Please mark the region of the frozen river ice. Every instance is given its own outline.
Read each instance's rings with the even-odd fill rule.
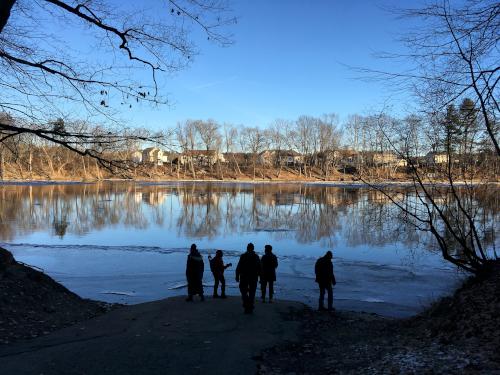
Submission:
[[[337,308],[371,312],[400,317],[413,315],[437,298],[453,290],[463,275],[442,259],[439,253],[432,249],[432,242],[393,216],[393,207],[376,192],[354,187],[317,186],[300,184],[267,185],[263,184],[107,184],[25,186],[0,185],[0,194],[2,198],[0,232],[1,245],[12,251],[18,260],[39,267],[80,296],[109,302],[138,303],[186,293],[184,273],[187,251],[191,243],[196,243],[204,256],[206,294],[210,295],[213,280],[206,257],[221,248],[225,254],[225,261],[236,265],[238,257],[249,242],[253,242],[261,255],[265,244],[272,244],[279,261],[275,298],[301,301],[316,307],[318,293],[314,278],[314,262],[328,250],[333,250],[335,272],[338,283],[334,291],[334,303]],[[227,270],[228,294],[238,295],[233,266]]]

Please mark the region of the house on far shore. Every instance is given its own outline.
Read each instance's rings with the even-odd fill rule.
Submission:
[[[259,162],[264,165],[273,165],[275,164],[291,166],[292,165],[299,165],[303,163],[304,159],[301,154],[294,150],[265,150],[259,154]]]
[[[142,163],[152,164],[157,165],[163,165],[164,162],[168,162],[168,160],[165,160],[164,153],[163,151],[156,147],[151,147],[144,149],[142,152]]]
[[[163,164],[167,164],[169,163],[174,164],[178,164],[179,162],[179,157],[182,155],[177,152],[173,152],[163,151],[163,154],[161,158]],[[182,162],[181,165],[183,164]]]
[[[137,151],[133,151],[130,156],[130,160],[135,163],[138,164],[142,162],[142,156],[143,156],[141,151],[135,150]]]
[[[370,156],[372,156],[372,160],[373,164],[377,166],[384,165],[392,165],[396,164],[397,160],[397,156],[394,153],[390,152],[375,152]]]
[[[407,161],[395,153],[393,152],[375,152],[371,154],[371,160],[374,166],[383,166],[402,167],[407,166]]]
[[[354,167],[360,163],[364,160],[362,154],[354,150],[348,149],[341,149],[335,151],[335,156],[334,156],[339,162],[340,166],[344,168],[349,167]]]
[[[182,153],[182,158],[178,160],[183,160],[185,163],[191,161],[195,164],[201,166],[212,166],[218,162],[225,163],[226,161],[223,154],[215,150],[189,150]]]
[[[425,157],[425,161],[427,165],[433,165],[444,164],[448,163],[449,158],[447,153],[443,153],[429,152]]]

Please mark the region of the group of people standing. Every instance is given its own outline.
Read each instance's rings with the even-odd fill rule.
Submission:
[[[260,278],[262,303],[266,301],[266,291],[268,291],[268,301],[272,303],[274,294],[274,283],[276,279],[276,270],[278,266],[278,258],[273,254],[271,245],[265,245],[264,254],[261,258],[256,254],[253,243],[248,243],[246,252],[241,255],[236,270],[236,281],[238,282],[243,302],[244,311],[247,315],[253,312],[257,285]],[[315,266],[316,281],[320,287],[319,309],[324,311],[324,294],[328,292],[328,310],[333,310],[333,293],[332,286],[336,284],[332,263],[333,253],[329,250],[324,256],[318,259]],[[193,301],[193,296],[199,295],[201,300],[204,301],[203,279],[204,267],[203,259],[195,244],[192,244],[187,260],[186,271],[186,276],[188,284],[188,296],[186,301]],[[227,268],[232,266],[232,263],[224,264],[222,250],[217,250],[214,258],[209,255],[210,268],[214,278],[213,298],[227,298],[224,290],[226,286],[224,272]],[[218,294],[219,283],[221,287],[221,295]]]

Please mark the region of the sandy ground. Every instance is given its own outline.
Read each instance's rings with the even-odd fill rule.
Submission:
[[[278,302],[271,304],[258,304],[253,315],[244,315],[239,298],[231,297],[225,300],[214,300],[209,298],[204,302],[186,303],[183,297],[176,297],[155,302],[119,308],[104,315],[33,340],[24,341],[0,347],[0,373],[4,375],[41,374],[248,374],[255,374],[257,370],[257,359],[262,350],[283,341],[294,340],[297,336],[299,325],[297,321],[286,319],[290,312],[303,310],[304,305],[292,302]]]

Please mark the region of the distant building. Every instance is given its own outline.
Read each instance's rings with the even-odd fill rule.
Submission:
[[[135,151],[131,153],[130,158],[131,161],[138,164],[141,163],[142,163],[142,152],[140,151]]]
[[[429,152],[425,157],[425,161],[427,165],[431,165],[444,164],[448,163],[449,158],[447,153],[443,153]]]
[[[341,150],[335,151],[335,158],[339,160],[340,165],[344,167],[354,167],[359,163],[363,161],[363,159],[362,155],[358,152],[354,150],[347,149],[343,149]]]
[[[304,159],[301,154],[294,150],[265,150],[259,154],[259,162],[264,165],[272,165],[276,164],[281,165],[298,165],[303,163]]]
[[[186,156],[176,152],[164,152],[163,158],[165,159],[164,163],[168,163],[184,165],[185,164],[187,160]]]
[[[401,157],[397,154],[393,152],[371,152],[367,154],[368,158],[367,159],[375,166],[381,166],[402,167],[407,166],[407,160]]]
[[[391,152],[377,152],[372,154],[372,161],[374,165],[394,165],[397,163],[398,159],[397,155]]]
[[[156,147],[149,147],[151,148],[147,148],[142,151],[142,162],[145,163],[156,165],[161,165],[165,162],[164,155],[163,151]]]
[[[182,154],[185,163],[186,162],[191,161],[195,164],[201,166],[212,166],[218,162],[222,163],[226,162],[225,158],[223,154],[215,150],[188,150]]]

